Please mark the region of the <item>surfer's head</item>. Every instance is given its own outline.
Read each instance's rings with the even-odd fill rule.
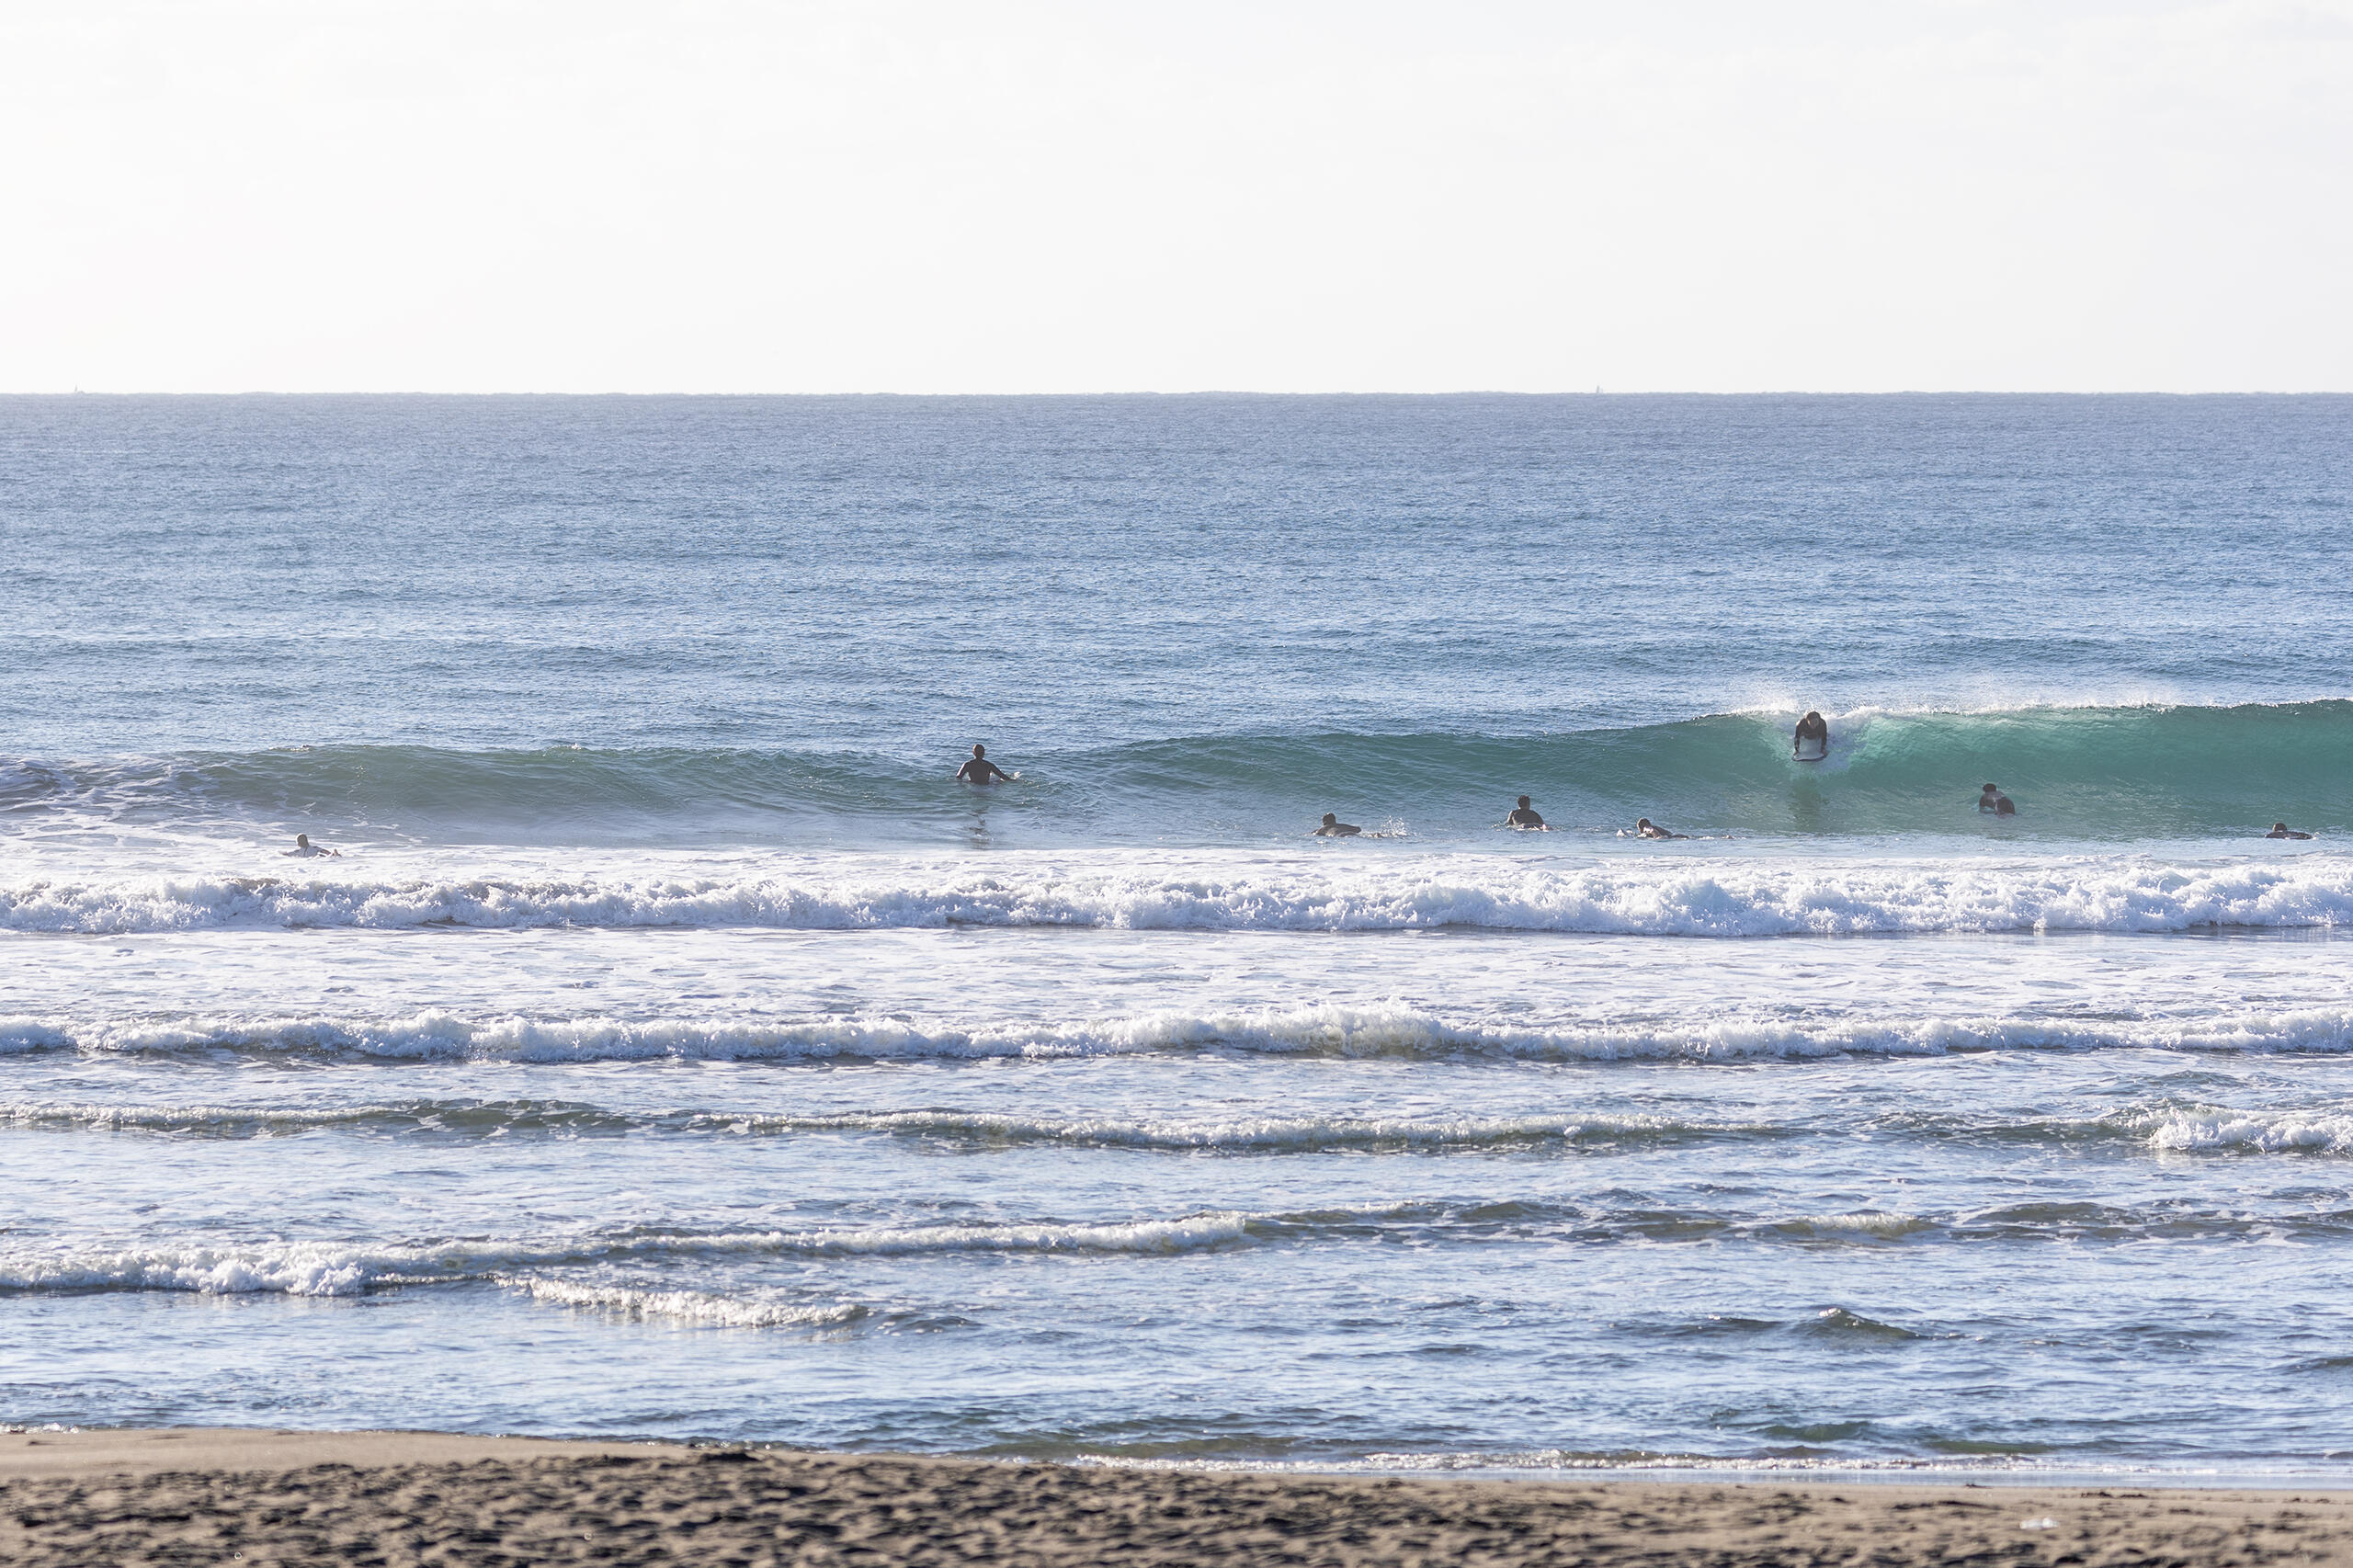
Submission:
[[[1529,809],[1531,802],[1530,796],[1521,795],[1516,800],[1519,809]]]
[[[978,757],[984,756],[984,745],[975,743],[972,748],[973,756]]]
[[[1809,710],[1804,716],[1805,721],[1810,723],[1822,722],[1822,716],[1818,710]]]
[[[307,849],[311,846],[306,834],[298,834],[297,838],[298,848]]]
[[[1998,792],[1998,785],[1992,783],[1986,783],[1982,786],[1982,792],[1990,794]]]
[[[1336,825],[1336,814],[1333,812],[1327,812],[1323,815],[1322,822],[1324,826]]]
[[[1649,819],[1645,817],[1638,819],[1636,825],[1638,830],[1650,828],[1653,824]]]
[[[2284,833],[2288,831],[2286,824],[2282,821],[2274,823],[2271,831],[2275,833]]]

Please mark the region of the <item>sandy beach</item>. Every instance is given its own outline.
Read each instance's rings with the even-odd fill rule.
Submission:
[[[0,1560],[27,1568],[52,1564],[959,1563],[1642,1564],[2159,1563],[2205,1565],[2353,1562],[2353,1494],[2292,1492],[1569,1481],[1436,1481],[1086,1468],[887,1455],[851,1455],[386,1433],[323,1434],[169,1428],[0,1435]]]

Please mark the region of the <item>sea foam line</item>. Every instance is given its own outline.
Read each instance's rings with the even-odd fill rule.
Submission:
[[[1785,1135],[1789,1130],[1760,1124],[1701,1122],[1644,1115],[1565,1115],[1512,1118],[1446,1117],[1406,1118],[1270,1117],[1199,1120],[1012,1115],[946,1108],[790,1115],[708,1108],[622,1111],[574,1103],[472,1101],[392,1101],[315,1108],[218,1105],[142,1105],[29,1101],[0,1102],[0,1122],[239,1138],[289,1135],[326,1128],[358,1127],[497,1136],[515,1131],[645,1131],[722,1136],[870,1132],[981,1143],[1038,1143],[1188,1152],[1308,1153],[1327,1149],[1500,1148],[1586,1141],[1657,1142],[1709,1138]]]
[[[647,1289],[616,1284],[528,1276],[501,1281],[534,1301],[637,1321],[667,1321],[750,1328],[841,1328],[870,1317],[872,1309],[854,1301],[807,1303],[757,1290],[738,1295],[710,1290]]]
[[[2330,1214],[2250,1215],[2234,1209],[2188,1213],[2171,1204],[2144,1213],[2086,1204],[2030,1205],[1979,1212],[1625,1210],[1573,1204],[1484,1204],[1402,1200],[1380,1206],[1286,1213],[1211,1212],[1169,1219],[1071,1223],[1025,1221],[585,1236],[550,1241],[475,1239],[423,1245],[329,1241],[0,1248],[0,1291],[164,1292],[338,1298],[392,1288],[486,1282],[566,1305],[598,1306],[627,1314],[801,1325],[856,1321],[837,1301],[811,1312],[762,1287],[746,1294],[579,1277],[583,1271],[750,1261],[1001,1254],[1165,1256],[1269,1243],[1354,1242],[1371,1233],[1438,1244],[1554,1247],[1620,1243],[1650,1244],[1745,1243],[1814,1250],[1963,1243],[2135,1244],[2152,1237],[2240,1240],[2347,1231],[2345,1217]]]
[[[911,863],[883,869],[733,879],[643,877],[373,881],[297,877],[165,877],[84,881],[38,879],[0,885],[0,931],[108,934],[256,927],[743,927],[817,930],[922,929],[959,926],[1238,931],[1384,931],[1445,928],[1722,937],[1930,932],[2133,931],[2330,926],[2353,918],[2353,860],[2336,857],[2173,866],[2131,858],[2021,864],[1873,862],[1807,866],[1742,860],[1536,866],[1506,857],[1451,856],[1341,870],[1309,864],[1070,866],[1036,862],[985,873]]]
[[[1172,1219],[1093,1223],[1007,1222],[597,1236],[544,1241],[454,1241],[434,1244],[379,1244],[331,1242],[132,1246],[112,1249],[0,1247],[0,1290],[157,1290],[199,1293],[341,1297],[389,1287],[506,1279],[519,1271],[655,1259],[756,1256],[884,1256],[963,1253],[1172,1254],[1246,1242],[1252,1216],[1224,1211]]]
[[[834,1015],[771,1020],[662,1018],[468,1017],[436,1009],[401,1017],[197,1016],[160,1019],[0,1016],[0,1053],[58,1051],[109,1054],[220,1051],[402,1060],[538,1062],[605,1062],[1059,1059],[1194,1051],[1340,1057],[1479,1057],[1560,1061],[1814,1059],[1847,1055],[1934,1056],[1957,1051],[2144,1049],[2258,1052],[2333,1052],[2353,1049],[2353,1006],[2086,1021],[1994,1016],[1745,1015],[1626,1023],[1580,1019],[1507,1025],[1446,1017],[1402,1002],[1196,1012],[1180,1009],[1044,1025]]]
[[[2183,1153],[2245,1152],[2276,1153],[2299,1152],[2338,1153],[2353,1152],[2353,1116],[2306,1112],[2242,1112],[2222,1110],[2173,1112],[2159,1119],[2148,1137],[2153,1148]]]
[[[1509,1151],[1555,1145],[1648,1148],[1696,1141],[1776,1140],[1848,1135],[1850,1127],[1573,1112],[1525,1117],[1267,1117],[1196,1119],[1030,1116],[950,1108],[788,1114],[711,1107],[623,1109],[572,1102],[421,1099],[315,1107],[0,1101],[0,1123],[232,1139],[287,1136],[330,1128],[495,1138],[510,1134],[647,1131],[668,1137],[796,1136],[869,1132],[990,1147],[1029,1145],[1243,1154],[1311,1154],[1324,1151]],[[1906,1116],[1870,1124],[1876,1137],[1934,1142],[1948,1139],[2135,1145],[2165,1153],[2353,1153],[2353,1117],[2336,1112],[2165,1103],[2079,1118],[2049,1117],[2013,1121],[1968,1115]]]

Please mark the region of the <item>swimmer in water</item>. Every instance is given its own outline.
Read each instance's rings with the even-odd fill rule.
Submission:
[[[1516,829],[1540,831],[1550,831],[1541,816],[1532,809],[1529,796],[1522,795],[1518,798],[1517,807],[1507,815],[1506,825]]]
[[[295,848],[283,852],[286,856],[295,858],[340,858],[338,851],[313,846],[305,834],[297,834]]]
[[[972,747],[972,756],[961,765],[955,777],[957,781],[983,785],[1010,780],[1010,777],[994,763],[986,759],[983,745],[976,743]]]
[[[1362,830],[1359,826],[1338,822],[1336,813],[1326,812],[1323,817],[1321,825],[1314,831],[1313,836],[1345,837],[1361,835]]]
[[[2275,822],[2270,831],[2264,835],[2267,839],[2280,839],[2309,840],[2314,836],[2312,833],[2289,829],[2284,822]]]
[[[1648,818],[1638,819],[1635,828],[1635,835],[1647,839],[1667,840],[1672,839],[1687,839],[1689,835],[1671,832],[1654,824]]]
[[[2016,815],[2016,807],[2009,798],[2003,794],[1995,784],[1987,783],[1983,786],[1977,807],[1980,812],[2004,816]]]
[[[1795,726],[1792,744],[1793,756],[1802,756],[1808,741],[1818,743],[1818,756],[1826,757],[1829,740],[1826,722],[1817,710],[1808,710]]]

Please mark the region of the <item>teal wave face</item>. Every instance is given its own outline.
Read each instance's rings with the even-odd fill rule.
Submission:
[[[1521,738],[1332,736],[1177,743],[1125,749],[1120,773],[1138,790],[1286,802],[1294,813],[1331,797],[1377,821],[1395,813],[1414,832],[1462,832],[1500,819],[1517,794],[1529,793],[1555,827],[1621,829],[1645,815],[1679,831],[1714,835],[1886,835],[2006,833],[2106,840],[2247,835],[2283,819],[2301,830],[2341,831],[2353,786],[2353,701],[2217,708],[2033,709],[1985,713],[1860,713],[1832,717],[1830,755],[1816,763],[1792,757],[1793,715],[1714,715],[1660,724]],[[2018,805],[2018,816],[1996,823],[1975,809],[1981,785],[1993,781]]]
[[[2279,819],[2303,829],[2341,827],[2353,778],[2353,702],[2333,701],[2268,707],[2030,710],[1991,713],[1856,714],[1833,718],[1829,756],[1811,764],[1791,757],[1791,717],[1712,716],[1673,724],[1560,737],[1529,760],[1552,762],[1578,811],[1608,820],[1640,812],[1693,832],[1875,835],[1998,831],[2100,839],[2229,836],[2261,831]],[[1975,809],[1981,785],[1993,781],[2018,804],[2018,818],[1995,825]]]
[[[22,829],[60,815],[115,826],[233,824],[277,831],[331,831],[417,842],[663,843],[1257,843],[1294,838],[1326,812],[1427,843],[1503,844],[1502,817],[1524,792],[1557,829],[1615,834],[1643,815],[1682,833],[1734,837],[1984,835],[2109,841],[2257,836],[2274,822],[2333,835],[2353,824],[2353,702],[1834,715],[1829,756],[1815,763],[1792,758],[1790,715],[1734,714],[1540,736],[1311,734],[1179,739],[1102,749],[1004,756],[1017,781],[987,791],[953,783],[954,753],[932,760],[702,749],[460,751],[425,747],[327,747],[158,759],[0,766],[0,821]],[[1984,782],[1995,782],[2018,806],[2015,819],[1990,819],[1974,806]]]
[[[904,812],[920,790],[915,772],[857,759],[684,748],[597,750],[576,747],[469,751],[434,747],[381,745],[281,748],[260,752],[74,763],[0,765],[0,823],[27,827],[45,814],[121,829],[249,824],[290,832],[327,830],[419,843],[569,843],[772,842],[822,838],[839,824]]]

